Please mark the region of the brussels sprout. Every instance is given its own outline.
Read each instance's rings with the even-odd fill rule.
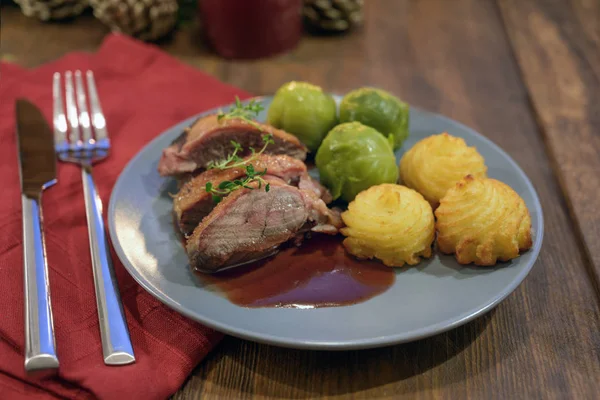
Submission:
[[[340,122],[345,122],[358,121],[377,130],[386,136],[392,134],[394,141],[393,147],[396,149],[400,147],[409,134],[409,105],[403,102],[389,93],[379,89],[369,88],[364,87],[354,90],[345,95],[340,105]]]
[[[272,103],[269,108],[267,116],[267,122],[274,127],[282,129],[294,135],[313,152],[317,150],[327,132],[337,124],[337,107],[333,97],[323,92],[320,87],[304,82],[298,82],[292,81],[279,88],[275,95]]]
[[[348,202],[352,201],[358,193],[374,185],[385,183],[395,183],[398,178],[398,171],[396,161],[391,142],[377,131],[358,122],[351,122],[338,125],[328,133],[317,152],[315,160],[320,176],[321,182],[330,189],[334,199],[340,198]]]

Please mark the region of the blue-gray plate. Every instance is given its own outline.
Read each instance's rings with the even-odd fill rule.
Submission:
[[[385,292],[364,302],[348,306],[307,309],[281,308],[247,308],[235,305],[218,293],[208,289],[189,271],[187,258],[172,223],[172,200],[167,193],[175,191],[172,180],[158,176],[157,166],[161,153],[197,116],[184,121],[169,129],[148,144],[133,158],[122,172],[112,192],[108,212],[110,235],[116,252],[127,270],[141,286],[162,302],[188,317],[228,334],[253,341],[294,348],[340,350],[378,347],[420,339],[457,327],[487,312],[515,290],[532,268],[541,248],[543,233],[543,214],[538,197],[530,181],[518,165],[500,148],[488,139],[469,128],[445,117],[413,108],[410,117],[410,137],[397,153],[397,158],[422,138],[445,131],[452,135],[464,138],[469,145],[476,147],[486,160],[489,176],[505,182],[523,198],[531,214],[534,240],[533,248],[510,262],[484,268],[461,266],[452,257],[436,254],[417,268],[397,269],[395,283]],[[271,97],[258,98],[268,109]],[[259,120],[265,119],[264,111]]]

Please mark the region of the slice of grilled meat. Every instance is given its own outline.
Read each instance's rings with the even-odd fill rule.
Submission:
[[[205,216],[211,212],[215,205],[211,194],[204,189],[209,181],[216,188],[222,181],[232,181],[246,177],[246,166],[242,166],[224,170],[214,169],[206,171],[185,181],[180,190],[173,200],[173,208],[178,225],[182,233],[187,236],[192,232]],[[328,204],[332,199],[329,191],[308,175],[306,165],[301,161],[286,155],[271,155],[261,154],[253,159],[251,163],[255,171],[260,172],[266,170],[268,175],[277,177],[288,183],[306,190],[312,191]]]
[[[178,176],[206,168],[211,161],[216,162],[227,158],[234,151],[233,140],[242,146],[242,151],[237,154],[242,158],[251,154],[251,148],[258,150],[264,146],[263,135],[271,134],[274,142],[266,148],[265,153],[270,154],[285,154],[300,160],[305,160],[307,149],[296,137],[282,130],[257,122],[251,122],[238,118],[226,118],[219,120],[216,114],[199,118],[192,126],[188,128],[168,147],[163,150],[158,166],[158,171],[161,176]]]
[[[301,241],[304,233],[312,231],[335,235],[343,224],[338,211],[328,209],[324,202],[312,191],[303,190],[287,184],[281,179],[274,177],[265,177],[271,186],[268,192],[263,189],[240,189],[236,190],[223,199],[201,223],[187,240],[186,250],[192,267],[199,271],[211,273],[256,260],[275,253],[280,245],[290,240]]]

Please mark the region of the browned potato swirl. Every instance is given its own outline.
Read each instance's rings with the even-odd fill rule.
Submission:
[[[435,209],[448,189],[452,187],[461,179],[469,174],[475,177],[486,177],[487,170],[484,159],[474,147],[469,147],[463,139],[452,136],[447,133],[433,135],[419,141],[402,157],[399,168],[401,183],[420,192],[431,205]]]
[[[438,248],[444,253],[453,253],[460,264],[473,263],[486,266],[495,264],[497,260],[506,261],[519,256],[519,252],[531,248],[532,244],[530,214],[522,198],[508,185],[491,178],[475,178],[469,175],[460,181],[445,194],[435,212]]]
[[[343,243],[348,252],[361,259],[378,258],[387,266],[402,267],[405,263],[412,265],[419,263],[421,257],[430,257],[432,252],[432,244],[434,237],[434,216],[430,205],[418,192],[403,186],[395,184],[379,184],[359,193],[349,205],[347,210],[341,215],[346,227],[341,229],[342,234],[347,236]]]

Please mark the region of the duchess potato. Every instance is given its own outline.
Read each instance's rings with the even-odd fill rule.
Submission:
[[[348,210],[341,214],[346,227],[340,231],[346,237],[342,243],[349,253],[361,259],[378,258],[387,266],[400,267],[406,263],[412,265],[419,263],[421,257],[430,257],[432,253],[432,244],[435,232],[433,211],[429,203],[424,199],[422,195],[407,187],[395,184],[379,184],[359,193],[349,205]]]
[[[432,135],[416,143],[401,159],[399,169],[401,183],[420,192],[435,210],[440,200],[449,188],[453,187],[459,180],[469,174],[475,177],[486,177],[487,171],[484,159],[474,147],[468,147],[462,138],[454,137],[446,133]]]
[[[459,264],[494,265],[498,260],[507,261],[518,256],[519,252],[531,248],[532,243],[530,214],[523,200],[512,188],[497,180],[488,178],[476,178],[468,175],[449,190],[441,200],[440,205],[435,212],[437,218],[436,227],[438,233],[437,244],[441,252],[449,254],[454,253]]]

